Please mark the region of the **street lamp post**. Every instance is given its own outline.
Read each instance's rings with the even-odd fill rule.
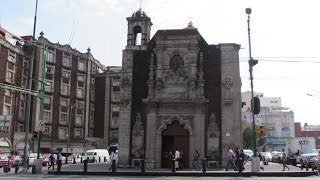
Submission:
[[[66,156],[68,160],[69,153],[70,139],[70,134],[71,134],[70,132],[71,126],[72,112],[76,105],[75,104],[71,106],[70,107],[69,118],[68,122],[68,126],[67,141],[67,154]],[[67,161],[66,162],[67,164]]]
[[[254,111],[255,107],[255,103],[253,103],[254,96],[253,85],[253,75],[252,70],[253,72],[253,66],[257,64],[258,62],[258,60],[254,60],[252,56],[251,49],[251,45],[250,26],[250,17],[252,10],[251,8],[246,8],[245,11],[248,16],[247,17],[248,36],[249,50],[249,62],[248,60],[249,66],[250,79],[251,89],[251,110],[252,116],[253,138],[254,158],[258,157],[257,156],[257,147],[256,140],[255,121],[255,116]],[[255,171],[259,171],[259,168],[254,167],[256,166],[260,167],[259,163],[260,163],[258,159],[258,163],[256,163],[252,162],[252,168],[253,172]]]

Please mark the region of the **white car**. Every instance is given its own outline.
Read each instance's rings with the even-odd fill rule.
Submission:
[[[35,164],[35,162],[34,162],[36,158],[37,160],[37,153],[31,153],[29,156],[29,166],[31,166]],[[38,155],[41,157],[41,154]]]

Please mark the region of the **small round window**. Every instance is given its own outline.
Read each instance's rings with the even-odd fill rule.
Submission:
[[[181,56],[179,55],[175,55],[171,58],[170,63],[170,67],[174,73],[180,72],[178,71],[184,67],[184,62]]]

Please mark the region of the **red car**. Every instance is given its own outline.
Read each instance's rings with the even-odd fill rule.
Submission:
[[[22,161],[21,157],[16,155],[12,155],[10,158],[10,161],[8,156],[0,156],[0,168],[4,166],[4,165],[8,163],[9,160],[10,166],[18,165],[20,166],[22,162]]]

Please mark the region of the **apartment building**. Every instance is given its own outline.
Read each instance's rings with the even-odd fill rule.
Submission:
[[[95,75],[96,83],[96,96],[98,97],[95,102],[96,106],[95,113],[95,123],[96,121],[95,127],[94,136],[103,138],[106,147],[112,144],[118,144],[119,117],[120,113],[120,88],[121,66],[110,66],[105,69],[103,73],[97,74]]]
[[[92,56],[90,47],[85,54],[67,45],[62,45],[58,43],[53,43],[44,37],[44,33],[40,32],[40,37],[31,43],[32,37],[24,37],[24,43],[14,46],[8,39],[4,38],[9,35],[1,36],[0,60],[1,64],[6,64],[6,66],[1,66],[0,79],[1,83],[5,84],[6,88],[0,92],[0,116],[12,119],[11,127],[1,126],[2,132],[11,132],[6,136],[0,137],[7,137],[10,148],[18,151],[22,153],[25,145],[25,133],[26,117],[25,113],[26,105],[26,94],[22,91],[10,90],[6,87],[10,86],[22,88],[27,88],[27,83],[30,76],[29,60],[34,52],[34,59],[32,84],[32,91],[39,92],[44,83],[44,91],[43,106],[41,106],[41,99],[37,96],[32,96],[31,103],[31,112],[28,133],[28,145],[30,152],[37,151],[38,145],[38,139],[32,137],[33,132],[39,131],[40,122],[44,122],[44,131],[41,131],[40,148],[40,152],[50,152],[60,150],[64,153],[79,153],[91,148],[100,148],[100,145],[94,136],[95,122],[94,124],[95,100],[95,80],[94,75],[100,73],[103,68],[102,64]],[[20,39],[16,36],[10,35],[16,39]],[[41,119],[41,112],[44,113]]]
[[[27,47],[21,44],[22,39],[17,37],[2,27],[0,27],[0,81],[1,85],[12,86],[17,86],[25,88],[27,84],[29,56],[27,52]],[[4,153],[9,153],[13,145],[14,139],[14,132],[20,132],[25,130],[18,124],[24,124],[24,104],[25,94],[18,91],[14,91],[9,89],[0,88],[0,150]]]

